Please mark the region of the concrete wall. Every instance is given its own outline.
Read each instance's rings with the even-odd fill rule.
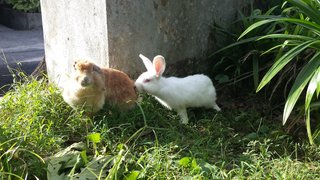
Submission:
[[[106,0],[96,0],[92,1],[84,0],[41,0],[42,17],[43,25],[45,52],[48,74],[50,79],[55,81],[60,85],[65,79],[71,69],[75,59],[90,59],[101,65],[108,65],[108,48],[107,29],[106,6]]]
[[[70,71],[72,63],[75,58],[87,58],[92,60],[101,65],[105,65],[122,70],[130,74],[134,78],[146,69],[144,67],[138,56],[141,53],[151,58],[158,54],[164,55],[167,61],[168,66],[187,60],[194,59],[204,59],[207,55],[207,51],[212,51],[210,43],[211,29],[211,25],[215,22],[219,24],[226,25],[234,20],[238,9],[245,5],[248,0],[145,0],[136,1],[128,0],[96,0],[92,1],[82,0],[41,0],[46,57],[49,76],[52,80]]]

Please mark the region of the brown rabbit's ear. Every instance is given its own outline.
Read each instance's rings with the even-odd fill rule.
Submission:
[[[158,77],[162,76],[163,73],[165,69],[166,65],[166,63],[164,57],[160,55],[158,55],[154,57],[153,62],[154,69],[156,73],[156,77]]]
[[[93,65],[93,71],[98,72],[96,73],[101,73],[101,68],[99,66],[95,65]]]

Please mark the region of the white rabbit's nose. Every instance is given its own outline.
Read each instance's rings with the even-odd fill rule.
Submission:
[[[135,83],[134,86],[135,91],[138,92],[143,92],[143,88],[139,83]]]

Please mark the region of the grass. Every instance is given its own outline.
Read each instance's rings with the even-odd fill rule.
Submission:
[[[81,174],[84,169],[95,159],[104,158],[103,163],[99,164],[99,171],[92,173],[99,179],[224,179],[314,179],[320,177],[320,155],[319,147],[306,145],[305,139],[300,139],[284,132],[281,126],[281,121],[273,117],[272,109],[254,98],[233,99],[223,98],[219,99],[223,106],[222,112],[217,114],[214,110],[196,109],[189,110],[190,125],[183,125],[179,123],[179,119],[175,112],[167,110],[148,95],[143,95],[143,101],[139,103],[134,110],[124,113],[107,107],[92,119],[85,116],[82,109],[73,110],[63,100],[58,88],[43,79],[41,80],[27,80],[23,83],[15,83],[12,88],[0,101],[0,179],[47,179],[47,168],[55,154],[64,150],[74,143],[82,142],[85,147],[80,150],[75,161],[59,168],[59,175],[64,174],[70,178]]]

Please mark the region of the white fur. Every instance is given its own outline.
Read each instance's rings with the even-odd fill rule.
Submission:
[[[166,78],[161,76],[165,68],[165,59],[161,56],[156,56],[153,61],[153,66],[151,69],[152,62],[147,58],[142,55],[140,55],[148,71],[141,74],[135,83],[136,88],[140,93],[144,91],[154,96],[161,104],[170,109],[173,109],[177,111],[181,119],[183,124],[188,124],[188,119],[187,112],[186,108],[191,107],[201,107],[212,108],[220,112],[220,109],[216,103],[216,92],[212,82],[210,78],[202,74],[198,74],[182,78],[172,77]],[[155,64],[159,65],[158,72],[157,69]],[[155,60],[160,60],[156,64]],[[149,82],[145,82],[148,78]]]

